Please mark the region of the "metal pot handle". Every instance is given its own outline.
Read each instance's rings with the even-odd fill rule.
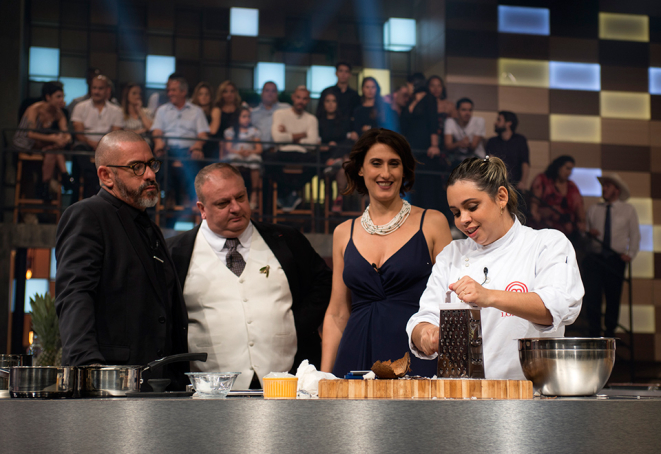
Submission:
[[[202,353],[185,353],[173,355],[158,359],[147,364],[143,370],[143,371],[155,368],[164,366],[171,363],[187,361],[199,361],[206,362],[208,355],[205,351]]]

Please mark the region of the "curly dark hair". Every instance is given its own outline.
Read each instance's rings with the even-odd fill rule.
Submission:
[[[412,153],[410,145],[402,135],[393,131],[383,128],[373,128],[362,135],[352,148],[349,156],[349,160],[343,164],[348,183],[347,189],[343,192],[346,196],[356,191],[362,195],[369,194],[363,178],[359,173],[364,164],[365,156],[372,147],[377,144],[383,144],[389,146],[401,158],[404,174],[400,194],[404,194],[412,189],[415,181],[415,173],[416,161]]]

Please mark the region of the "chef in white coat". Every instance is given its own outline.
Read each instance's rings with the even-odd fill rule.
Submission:
[[[485,377],[489,379],[524,379],[518,356],[517,339],[532,337],[564,337],[564,326],[574,322],[580,311],[584,291],[573,247],[561,232],[554,230],[534,230],[522,225],[518,218],[517,197],[513,187],[508,183],[506,167],[500,158],[467,158],[450,175],[447,192],[448,202],[455,219],[455,225],[469,238],[452,242],[438,255],[425,291],[421,298],[419,311],[411,317],[407,325],[410,348],[416,356],[429,360],[437,358],[440,310],[444,304],[451,303],[467,308],[480,307],[481,313]]]

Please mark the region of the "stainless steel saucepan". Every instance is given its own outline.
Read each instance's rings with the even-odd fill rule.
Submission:
[[[145,366],[123,366],[101,365],[83,366],[78,368],[78,388],[80,397],[125,397],[127,393],[139,392],[143,381],[142,372],[176,362],[199,361],[206,362],[207,353],[184,353],[165,357],[151,362]]]
[[[69,366],[14,366],[8,369],[2,369],[1,372],[8,375],[9,379],[9,392],[11,397],[20,398],[64,398],[73,397],[76,387],[76,368]]]
[[[32,366],[32,355],[14,354],[0,354],[0,369],[7,369],[11,367],[20,366]],[[8,390],[9,380],[9,371],[3,372],[5,373],[0,372],[0,390]]]

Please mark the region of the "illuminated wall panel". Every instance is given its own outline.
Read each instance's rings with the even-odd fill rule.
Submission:
[[[230,10],[230,35],[239,36],[258,36],[259,26],[259,9],[232,7]]]
[[[550,35],[550,13],[549,9],[545,8],[506,6],[502,5],[498,7],[498,31],[502,33],[511,33],[541,35]]]
[[[264,83],[271,81],[275,83],[278,88],[285,87],[285,63],[276,63],[260,62],[256,64],[254,71],[254,89],[259,93],[261,93]]]
[[[587,197],[600,197],[602,194],[602,189],[597,177],[600,177],[602,173],[600,168],[585,168],[575,167],[570,178],[577,186],[582,196]]]
[[[545,88],[549,88],[549,62],[544,61],[509,59],[498,59],[499,84],[503,85],[524,86]]]
[[[29,79],[36,81],[50,81],[55,80],[59,77],[60,50],[56,48],[36,47],[30,47],[29,52]]]
[[[377,80],[381,90],[381,95],[390,94],[390,70],[380,69],[364,68],[359,74],[358,92],[362,95],[362,91],[360,87],[362,86],[362,80],[366,77],[372,77]]]
[[[147,55],[146,60],[146,87],[151,88],[165,88],[166,86],[169,75],[175,72],[175,56],[169,56]]]
[[[653,224],[652,205],[652,198],[641,198],[631,197],[627,202],[634,206],[638,215],[639,224]]]
[[[59,80],[63,85],[65,97],[65,102],[68,104],[74,99],[78,97],[83,96],[87,94],[88,90],[87,82],[85,78],[60,77]]]
[[[656,252],[661,252],[661,226],[655,225],[653,227],[653,243],[654,247],[653,251]]]
[[[634,304],[632,312],[633,318],[633,331],[636,333],[647,334],[651,334],[655,333],[655,306],[649,305],[642,305]],[[619,325],[620,325],[627,329],[629,328],[629,304],[622,304],[620,310]],[[619,328],[617,332],[623,332]]]
[[[384,24],[383,34],[384,32],[384,49],[390,51],[401,52],[405,52],[409,51],[416,46],[416,23],[415,19],[399,18],[389,18]]]
[[[639,226],[641,237],[640,246],[639,244],[640,251],[654,252],[654,241],[653,226],[649,225],[641,224]]]
[[[323,90],[328,87],[335,85],[337,82],[337,78],[335,74],[336,70],[334,66],[317,66],[313,65],[308,69],[307,76],[307,88],[310,90],[312,98],[318,98]]]
[[[649,94],[661,94],[661,68],[651,67],[649,69]]]
[[[600,94],[600,106],[601,116],[607,118],[617,118],[630,119],[649,120],[651,117],[651,102],[650,95],[645,93],[615,92],[603,91]]]
[[[549,68],[550,88],[559,89],[576,90],[599,91],[601,88],[600,64],[590,64],[550,61]]]
[[[596,116],[560,115],[552,115],[550,117],[550,136],[552,141],[565,142],[576,142],[599,143],[601,139],[601,124],[600,117]]]
[[[619,14],[607,13],[599,13],[599,38],[602,39],[632,41],[649,42],[649,18],[645,15]]]
[[[24,307],[25,313],[32,312],[30,301],[30,297],[34,298],[35,294],[39,294],[42,295],[49,291],[49,279],[37,279],[33,278],[25,281],[25,294]]]

